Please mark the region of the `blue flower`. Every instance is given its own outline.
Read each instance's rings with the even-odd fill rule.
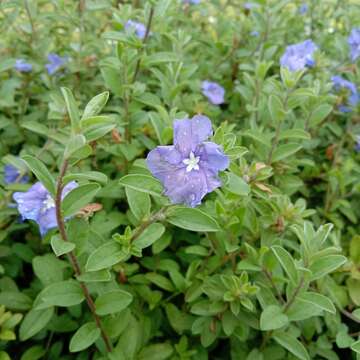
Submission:
[[[191,4],[195,5],[200,4],[201,0],[183,0],[183,3],[186,4]]]
[[[340,76],[333,76],[331,79],[333,83],[334,87],[336,91],[340,91],[345,90],[347,99],[347,105],[341,104],[339,107],[339,111],[346,113],[352,111],[350,110],[352,109],[348,107],[355,107],[358,103],[360,99],[359,94],[358,92],[355,84],[347,80]]]
[[[221,182],[218,176],[219,171],[225,170],[229,165],[229,160],[228,156],[224,154],[221,147],[215,143],[206,141],[213,134],[211,122],[207,116],[197,115],[190,119],[175,120],[174,125],[174,145],[168,146],[159,146],[150,152],[147,157],[147,164],[152,174],[161,181],[165,189],[165,193],[174,204],[183,204],[193,207],[199,205],[206,194],[221,186]]]
[[[215,105],[219,105],[223,103],[224,103],[224,98],[225,92],[224,88],[217,83],[208,81],[203,81],[202,84],[202,91],[203,95],[207,97],[210,102]]]
[[[54,74],[60,69],[68,62],[68,58],[66,57],[62,57],[54,53],[50,53],[47,58],[48,58],[49,63],[48,63],[45,65],[48,73],[49,75],[53,75]]]
[[[125,29],[128,31],[133,32],[135,32],[136,36],[140,39],[144,39],[146,34],[146,26],[143,24],[142,23],[131,20],[128,20],[125,25]]]
[[[32,70],[32,64],[28,63],[23,59],[17,59],[14,66],[15,69],[20,72],[31,72]]]
[[[348,38],[348,43],[350,46],[350,53],[351,59],[352,61],[356,61],[360,56],[360,28],[353,28]]]
[[[308,6],[306,3],[303,3],[299,8],[299,13],[302,15],[306,14],[308,10],[309,7]]]
[[[254,30],[254,31],[251,32],[250,35],[256,37],[258,37],[260,35],[259,31]]]
[[[357,135],[356,137],[355,150],[356,152],[360,152],[360,135]]]
[[[243,6],[246,10],[250,10],[256,6],[257,5],[251,2],[246,2],[246,4],[245,2]]]
[[[6,184],[21,183],[26,183],[29,181],[29,177],[26,175],[22,173],[15,167],[7,163],[4,167],[4,180]]]
[[[23,220],[27,219],[35,221],[39,225],[41,236],[45,234],[51,229],[57,227],[57,224],[54,199],[52,197],[45,187],[40,182],[36,182],[27,192],[16,192],[12,195],[17,204],[18,210],[21,215]],[[73,181],[66,185],[63,190],[63,197],[69,192],[77,186],[77,183]]]
[[[315,62],[313,58],[313,53],[317,50],[317,46],[313,41],[308,39],[306,41],[288,46],[285,52],[281,58],[280,61],[281,66],[286,67],[291,71],[296,71],[304,69],[306,67],[311,67],[315,65]]]

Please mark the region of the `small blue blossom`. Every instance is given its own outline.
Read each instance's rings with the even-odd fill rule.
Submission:
[[[333,83],[334,87],[336,91],[341,91],[345,90],[347,98],[347,105],[343,104],[342,104],[338,107],[340,111],[345,113],[351,111],[351,107],[355,107],[358,103],[360,99],[359,94],[358,92],[355,84],[347,80],[340,76],[333,76],[331,79]]]
[[[360,56],[360,28],[353,28],[348,38],[348,43],[350,46],[350,56],[352,61],[356,61]]]
[[[303,15],[307,13],[309,8],[308,5],[309,4],[303,3],[299,8],[299,12],[302,16]]]
[[[47,58],[48,58],[49,64],[48,62],[45,66],[49,75],[53,75],[54,74],[60,69],[68,62],[68,58],[66,57],[62,57],[54,53],[50,53]]]
[[[259,37],[260,34],[259,31],[253,30],[255,31],[253,31],[249,34],[254,37]]]
[[[135,32],[136,36],[140,39],[144,39],[146,34],[146,26],[143,24],[142,23],[131,20],[128,20],[125,25],[125,29],[128,31],[133,32]]]
[[[217,83],[208,81],[203,81],[202,84],[202,91],[203,95],[207,97],[210,102],[215,105],[219,105],[223,103],[224,103],[224,98],[225,92],[224,88]]]
[[[245,2],[243,6],[246,10],[250,10],[252,9],[257,5],[251,2],[247,2],[246,3]]]
[[[360,152],[360,135],[357,135],[356,137],[355,150],[356,152]]]
[[[27,175],[23,174],[15,167],[7,163],[4,167],[4,180],[6,184],[21,183],[23,184],[28,182],[29,181],[29,177]]]
[[[190,119],[175,120],[174,125],[174,145],[168,146],[159,146],[150,152],[147,157],[147,164],[152,174],[161,181],[165,189],[165,193],[174,204],[183,204],[193,207],[199,205],[206,194],[221,186],[221,182],[218,176],[219,171],[225,170],[229,165],[229,160],[228,156],[224,154],[222,148],[214,142],[205,141],[213,134],[211,122],[207,116],[197,115]]]
[[[55,208],[55,203],[53,198],[44,186],[40,182],[36,182],[27,192],[14,192],[13,197],[17,205],[18,210],[21,215],[23,220],[33,220],[39,225],[41,236],[45,235],[50,229],[57,227],[56,213]],[[72,181],[65,186],[63,190],[63,197],[78,185],[76,182]]]
[[[200,4],[201,0],[183,0],[183,3],[186,4],[191,4],[195,5]]]
[[[22,59],[17,59],[14,66],[15,69],[20,72],[31,72],[32,70],[32,64],[26,62],[26,60]]]
[[[281,58],[280,61],[281,66],[286,67],[292,72],[302,70],[306,67],[311,67],[315,65],[315,61],[314,60],[313,55],[317,48],[313,41],[308,39],[303,42],[291,45],[287,47],[285,52]]]

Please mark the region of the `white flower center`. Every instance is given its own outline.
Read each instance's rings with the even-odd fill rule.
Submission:
[[[188,159],[184,159],[183,162],[186,166],[187,164],[186,171],[189,172],[193,170],[199,170],[199,166],[198,164],[200,160],[200,158],[199,156],[195,156],[193,152],[190,152],[189,157]]]
[[[49,193],[46,198],[43,202],[42,212],[46,212],[48,210],[55,207],[55,203],[53,199]]]

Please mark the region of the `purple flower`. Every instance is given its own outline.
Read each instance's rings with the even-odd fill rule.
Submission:
[[[143,24],[142,23],[131,20],[128,20],[125,25],[125,29],[132,32],[135,32],[136,36],[140,39],[144,39],[144,38],[146,34],[146,26]]]
[[[224,103],[224,98],[225,92],[224,88],[217,83],[208,81],[203,81],[202,84],[202,91],[203,95],[207,97],[210,102],[215,105],[219,105],[223,103]]]
[[[255,31],[253,31],[249,34],[254,37],[258,37],[260,35],[259,31],[253,30]]]
[[[201,0],[183,0],[183,3],[186,4],[191,4],[195,5],[200,4]]]
[[[255,7],[255,4],[251,2],[248,2],[244,3],[243,7],[247,10],[250,10]]]
[[[358,103],[360,99],[359,94],[358,92],[355,84],[347,80],[340,76],[333,76],[331,79],[333,83],[335,90],[344,92],[347,98],[348,105],[351,107],[355,107]],[[339,107],[339,111],[346,113],[351,111],[351,109],[347,106],[343,104],[342,103]]]
[[[47,58],[48,58],[49,63],[48,63],[45,65],[48,73],[49,75],[53,75],[54,74],[62,67],[67,63],[68,59],[67,57],[62,57],[54,53],[50,53]]]
[[[285,52],[281,58],[280,61],[281,66],[286,67],[291,71],[296,71],[304,69],[306,67],[310,67],[314,66],[315,62],[313,58],[313,53],[317,50],[317,46],[315,45],[313,41],[308,39],[306,41],[288,46]]]
[[[32,70],[32,64],[28,63],[23,59],[17,59],[14,66],[17,71],[22,72],[31,72]]]
[[[45,187],[40,182],[36,182],[27,192],[14,192],[13,197],[17,204],[18,210],[21,215],[23,220],[27,219],[35,221],[39,226],[41,235],[46,234],[48,230],[57,227],[57,224],[54,199],[52,197]],[[77,186],[76,182],[72,181],[65,186],[63,192],[63,197],[69,192]]]
[[[302,15],[306,14],[308,10],[308,5],[305,3],[303,3],[299,8],[299,13]]]
[[[147,164],[152,174],[162,182],[165,189],[165,193],[174,204],[185,204],[191,207],[199,205],[206,194],[221,186],[221,182],[218,176],[218,172],[226,169],[229,165],[229,160],[228,156],[224,154],[221,147],[215,143],[206,141],[213,134],[211,122],[206,116],[201,115],[197,115],[190,119],[186,118],[181,120],[175,120],[174,125],[174,145],[168,146],[159,146],[150,152],[147,157]]]
[[[351,59],[352,61],[356,61],[360,56],[360,28],[353,28],[348,38],[348,43],[350,46],[350,53]]]
[[[26,183],[30,180],[28,176],[23,174],[15,167],[7,163],[4,167],[4,180],[6,184],[21,183]]]
[[[356,138],[355,150],[356,152],[360,152],[360,135],[357,135]]]

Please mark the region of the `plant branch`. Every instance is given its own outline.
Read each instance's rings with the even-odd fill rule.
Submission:
[[[61,210],[62,194],[64,186],[63,181],[63,177],[65,176],[68,166],[68,161],[65,159],[61,167],[60,172],[57,183],[55,202],[56,217],[60,235],[63,241],[68,242],[69,240],[65,228],[65,222]],[[109,338],[105,332],[100,319],[96,312],[95,304],[85,283],[79,281],[81,287],[85,297],[86,301],[95,321],[97,327],[99,328],[106,347],[107,352],[112,352],[112,346]],[[75,254],[72,250],[68,255],[69,259],[74,271],[77,278],[82,274],[80,266]]]

